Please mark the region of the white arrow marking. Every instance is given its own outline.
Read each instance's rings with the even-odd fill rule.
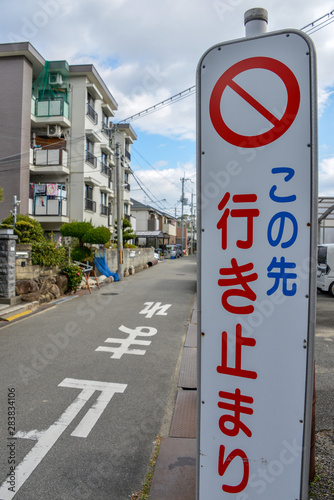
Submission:
[[[127,386],[126,384],[122,384],[92,381],[71,379],[67,378],[60,383],[58,387],[68,387],[82,390],[71,405],[64,412],[57,421],[44,431],[35,431],[24,432],[20,431],[16,433],[15,438],[22,438],[36,440],[36,444],[16,468],[15,473],[16,478],[15,485],[15,492],[10,491],[8,482],[4,481],[0,488],[0,496],[1,500],[11,500],[15,495],[66,429],[78,414],[95,391],[101,391],[101,395],[97,399],[93,406],[86,414],[71,435],[78,437],[87,437],[111,399],[115,393],[123,393]]]

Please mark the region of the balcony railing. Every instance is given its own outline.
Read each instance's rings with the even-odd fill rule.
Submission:
[[[108,175],[110,178],[111,174],[111,170],[109,166],[103,161],[101,159],[101,173]]]
[[[86,153],[86,162],[87,162],[93,166],[95,169],[97,166],[97,158],[94,154],[87,150]]]
[[[109,214],[109,207],[107,205],[101,204],[100,207],[100,214],[103,215],[108,216]]]
[[[93,121],[96,125],[98,122],[98,115],[93,106],[88,103],[87,104],[87,114]]]
[[[94,212],[96,212],[96,202],[90,199],[85,198],[85,209]]]
[[[69,119],[69,104],[64,98],[46,99],[38,99],[32,98],[32,106],[31,110],[33,115],[37,117],[48,117],[63,116]]]
[[[33,215],[38,216],[67,216],[67,199],[62,196],[35,196],[33,200]]]
[[[67,150],[61,149],[34,149],[33,164],[37,166],[57,166],[61,165],[67,167],[68,154]]]
[[[103,123],[102,126],[102,132],[110,139],[111,139],[113,130],[107,126]]]

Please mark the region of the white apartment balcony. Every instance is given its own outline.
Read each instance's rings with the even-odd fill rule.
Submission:
[[[42,174],[51,174],[55,176],[67,175],[69,174],[68,161],[68,153],[66,149],[48,149],[37,148],[31,149],[30,160],[30,170],[35,173]]]
[[[166,233],[171,236],[176,236],[176,225],[170,224],[166,223],[168,224],[162,224],[162,229],[163,233]]]
[[[56,223],[60,224],[69,222],[68,212],[67,199],[61,196],[39,196],[35,195],[33,199],[30,199],[30,210],[31,214],[38,222],[43,223]]]
[[[31,103],[31,119],[34,124],[57,124],[64,127],[70,127],[71,123],[69,119],[69,103],[65,99],[61,97],[52,99],[38,99],[33,96]]]

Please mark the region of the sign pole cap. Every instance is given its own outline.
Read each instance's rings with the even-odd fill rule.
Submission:
[[[246,37],[261,35],[267,31],[268,17],[268,13],[266,9],[262,8],[253,8],[246,11],[244,15],[244,23],[246,30]]]

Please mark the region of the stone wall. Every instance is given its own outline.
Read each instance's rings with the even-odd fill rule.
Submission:
[[[60,267],[51,267],[35,265],[31,264],[31,244],[16,244],[16,250],[17,256],[15,264],[16,280],[47,278],[51,276],[60,275]],[[138,272],[148,267],[148,263],[153,261],[154,257],[154,252],[152,248],[140,248],[132,249],[124,248],[124,271],[134,268],[134,272]],[[113,272],[117,272],[117,249],[105,249],[105,256],[109,269]],[[27,258],[23,255],[28,254]]]
[[[59,267],[54,267],[34,265],[31,264],[31,252],[32,244],[16,244],[16,253],[17,255],[15,264],[15,268],[16,280],[31,279],[35,279],[44,278],[57,275],[61,272]],[[28,258],[24,257],[23,254],[28,254]]]
[[[5,230],[7,229],[1,231],[0,238],[0,297],[5,298],[11,298],[15,296],[15,248],[17,236],[9,233],[13,230]]]

